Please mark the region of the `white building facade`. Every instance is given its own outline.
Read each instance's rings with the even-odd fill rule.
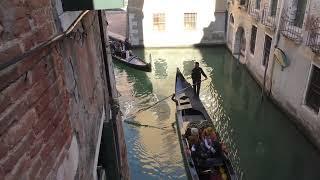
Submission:
[[[253,76],[276,103],[282,107],[286,112],[293,116],[299,126],[316,146],[320,149],[320,116],[319,112],[320,102],[320,0],[234,0],[228,2],[227,46],[233,54],[236,59],[245,64]]]
[[[202,1],[190,0],[181,1],[175,0],[134,0],[129,1],[127,9],[128,13],[128,30],[130,42],[134,45],[141,45],[151,47],[188,46],[198,44],[225,44],[226,4],[225,0],[200,0]]]

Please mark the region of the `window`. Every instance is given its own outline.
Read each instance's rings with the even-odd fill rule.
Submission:
[[[230,14],[230,21],[228,21],[232,24],[234,24],[234,18],[232,14]]]
[[[271,3],[270,16],[276,16],[278,1],[279,0],[272,0]]]
[[[260,6],[261,0],[256,0],[256,4],[255,2],[256,7],[254,8],[259,9],[260,9]]]
[[[250,50],[253,55],[255,50],[256,36],[257,32],[257,28],[258,27],[252,26],[251,35],[250,46]]]
[[[294,21],[294,26],[300,27],[300,28],[302,27],[305,14],[306,6],[306,1],[308,0],[295,0],[296,2],[296,9]]]
[[[269,59],[270,52],[272,39],[270,36],[266,35],[265,37],[264,52],[263,60],[262,63],[264,67],[267,63]]]
[[[246,0],[240,0],[240,5],[246,5]]]
[[[197,14],[195,13],[184,13],[184,29],[187,30],[195,30],[196,28],[196,24]]]
[[[155,13],[157,14],[153,14],[153,30],[162,32],[165,31],[165,14],[163,13]]]
[[[314,66],[312,68],[311,76],[307,92],[306,97],[306,105],[311,108],[316,112],[319,112],[320,102],[320,70],[318,67]]]

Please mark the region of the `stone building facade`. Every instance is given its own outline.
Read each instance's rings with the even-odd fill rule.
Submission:
[[[115,94],[115,84],[110,54],[106,57],[103,53],[102,39],[99,27],[98,15],[97,11],[62,12],[61,0],[6,0],[0,2],[0,179],[97,179],[97,167],[103,124],[116,118],[111,117],[113,98]],[[129,178],[125,149],[125,143],[120,119],[112,121],[115,125],[118,139],[115,140],[118,146],[121,174],[124,180]],[[67,35],[66,30],[70,30]]]
[[[193,0],[182,1],[162,0],[145,1],[143,0],[132,0],[128,2],[127,10],[128,16],[128,37],[132,45],[139,46],[156,47],[185,46],[189,46],[197,44],[201,45],[206,44],[224,44],[225,40],[226,2],[223,0],[206,0],[201,2]]]
[[[270,97],[288,113],[293,116],[295,121],[315,145],[320,149],[320,117],[319,113],[320,99],[320,83],[319,79],[320,55],[320,0],[234,0],[228,2],[228,19],[227,46],[233,54],[236,59],[245,64],[253,76]]]

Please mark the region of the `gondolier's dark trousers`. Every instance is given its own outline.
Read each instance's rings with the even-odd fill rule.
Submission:
[[[199,96],[201,84],[201,80],[193,80],[193,85],[194,93],[198,96]]]

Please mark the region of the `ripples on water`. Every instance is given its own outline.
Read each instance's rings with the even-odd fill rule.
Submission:
[[[124,118],[130,117],[131,114],[149,106],[174,92],[175,76],[177,66],[184,73],[185,77],[190,79],[194,61],[198,61],[210,79],[203,82],[200,97],[213,120],[217,130],[228,148],[232,162],[241,179],[259,180],[280,179],[320,179],[320,173],[317,169],[320,160],[319,155],[309,143],[296,130],[288,118],[269,102],[265,100],[261,105],[259,89],[257,85],[243,68],[233,61],[230,54],[223,48],[204,48],[200,49],[191,48],[172,49],[139,49],[134,52],[141,57],[148,57],[152,53],[153,63],[153,73],[146,73],[132,69],[120,64],[115,64],[115,71],[118,91],[121,95],[119,99]],[[131,179],[186,179],[185,171],[177,135],[173,128],[160,129],[134,126],[124,123],[124,127],[131,174]],[[175,105],[170,99],[160,103],[156,106],[138,114],[131,120],[161,128],[170,126],[175,120]]]

